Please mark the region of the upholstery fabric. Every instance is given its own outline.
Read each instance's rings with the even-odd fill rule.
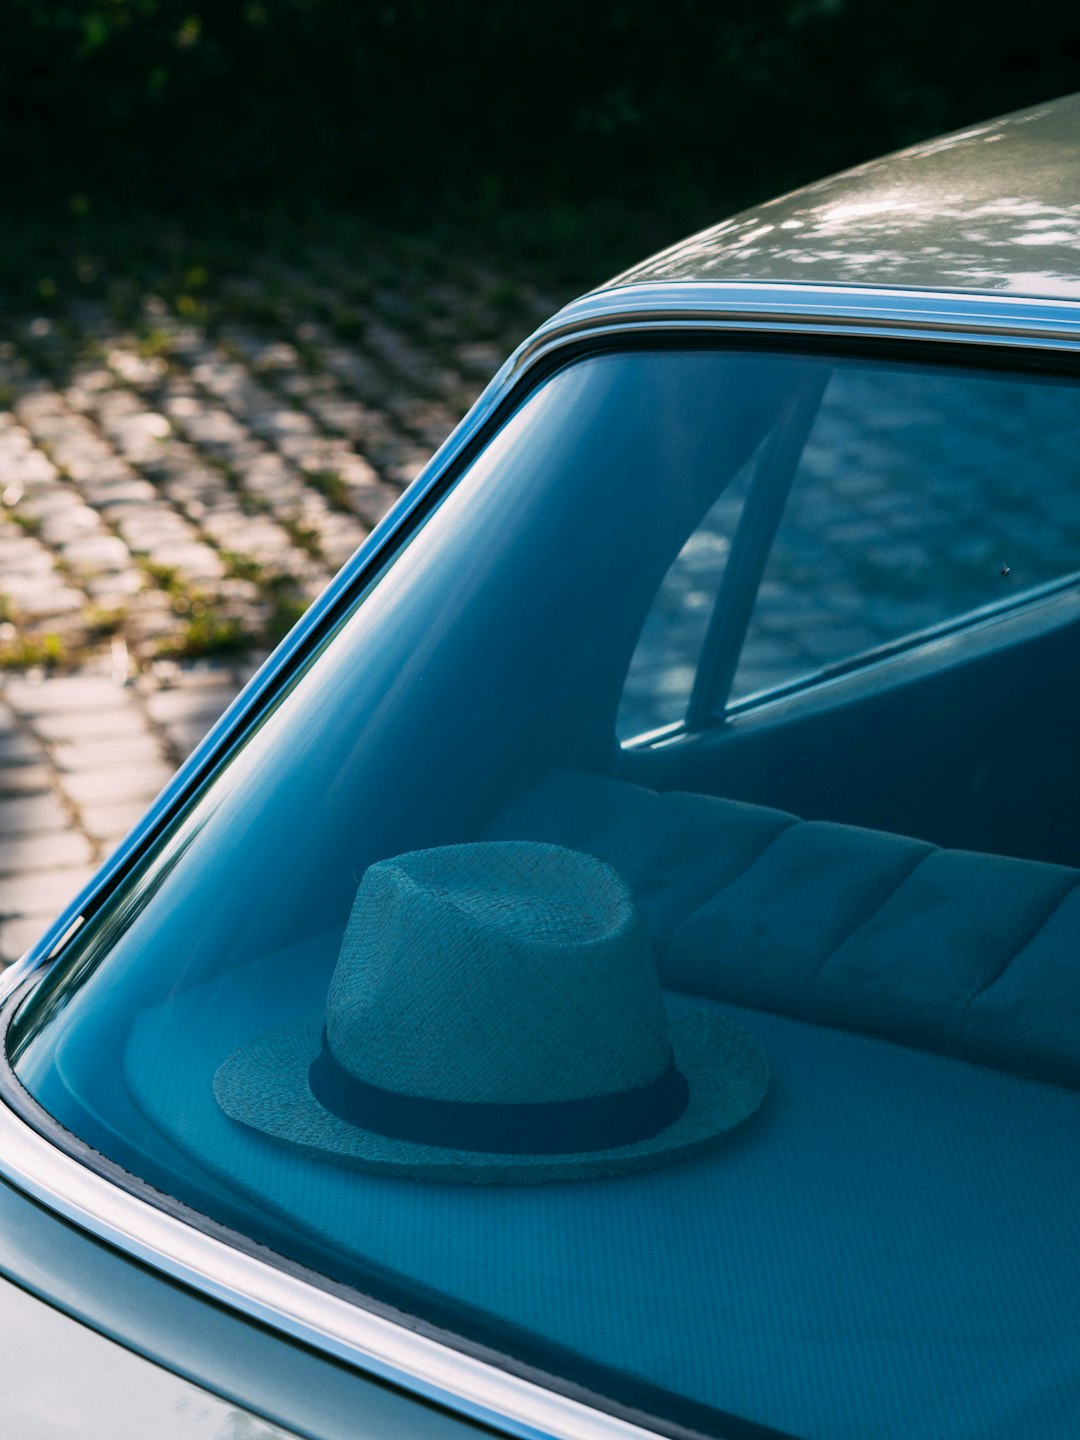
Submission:
[[[212,1077],[221,1060],[256,1033],[321,1011],[336,951],[332,936],[324,949],[296,947],[192,989],[140,1014],[126,1047],[124,1076],[144,1115],[189,1158],[280,1222],[483,1313],[604,1365],[807,1440],[1073,1440],[1080,1431],[1080,1200],[1080,1095],[1067,1089],[777,1015],[715,1005],[758,1035],[771,1061],[771,1089],[759,1113],[710,1153],[639,1174],[537,1187],[455,1186],[373,1175],[305,1156],[226,1119],[213,1100]]]
[[[523,796],[491,827],[491,835],[571,843],[623,869],[653,931],[663,983],[675,988],[886,1038],[1080,1088],[1080,872],[1049,864],[979,853],[943,850],[921,841],[861,828],[796,819],[787,814],[700,795],[657,793],[620,781],[559,771]]]
[[[489,833],[585,848],[620,868],[638,892],[667,984],[746,999],[760,982],[760,1009],[703,1001],[744,1023],[764,1044],[773,1078],[762,1110],[711,1152],[640,1174],[540,1187],[449,1186],[354,1171],[297,1153],[227,1119],[214,1102],[212,1077],[224,1058],[257,1034],[322,1013],[340,935],[264,957],[142,1010],[125,1045],[125,1081],[142,1114],[190,1161],[285,1225],[525,1333],[552,1341],[590,1361],[809,1440],[1073,1440],[1080,1431],[1080,1093],[1032,1075],[1077,1080],[1077,876],[1056,867],[940,851],[920,843],[695,796],[661,796],[614,781],[560,773],[520,798]],[[907,1046],[879,1037],[893,1028],[911,1037]],[[812,1010],[815,1023],[776,1012]]]
[[[676,924],[744,872],[785,828],[797,824],[796,817],[770,809],[688,793],[659,794],[639,786],[568,770],[557,770],[517,799],[489,828],[484,838],[544,840],[593,854],[613,865],[628,882],[656,944],[663,945]]]

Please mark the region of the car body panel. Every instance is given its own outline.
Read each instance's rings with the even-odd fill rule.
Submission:
[[[19,998],[13,991],[61,953],[81,914],[106,901],[110,890],[214,769],[234,751],[252,721],[307,660],[398,540],[530,382],[587,346],[640,339],[651,334],[729,333],[830,340],[842,337],[928,341],[978,348],[1007,346],[1038,351],[1071,351],[1080,346],[1080,306],[1077,302],[815,286],[681,282],[622,288],[585,297],[556,316],[513,356],[432,463],[259,673],[171,783],[123,847],[35,949],[1,981],[9,1015]],[[643,1436],[645,1417],[599,1411],[588,1398],[556,1394],[536,1378],[495,1367],[486,1356],[464,1353],[314,1284],[306,1272],[291,1272],[216,1235],[157,1196],[136,1193],[120,1174],[112,1178],[64,1152],[11,1109],[0,1108],[0,1169],[14,1183],[85,1230],[138,1257],[144,1264],[297,1341],[481,1422],[522,1436]]]
[[[555,364],[574,346],[610,341],[614,336],[718,332],[776,336],[822,336],[944,340],[962,345],[1029,346],[1067,350],[1080,349],[1080,299],[1046,299],[789,283],[674,281],[667,283],[646,282],[593,292],[566,306],[517,348],[414,482],[279,645],[179,769],[131,832],[24,956],[0,975],[0,1001],[42,964],[54,960],[73,933],[238,740],[257,711],[303,661],[418,512],[499,415],[506,412],[539,367]]]
[[[0,1183],[0,1341],[2,1347],[5,1417],[27,1417],[26,1427],[4,1431],[39,1440],[64,1440],[99,1433],[74,1426],[73,1417],[90,1410],[109,1391],[132,1399],[130,1411],[115,1407],[107,1413],[109,1440],[163,1433],[178,1440],[282,1440],[297,1433],[323,1440],[355,1440],[355,1436],[463,1440],[478,1433],[470,1424],[281,1337],[148,1268]],[[165,1420],[182,1404],[191,1428],[165,1430]]]
[[[1080,100],[1073,99],[990,123],[805,189],[692,238],[561,311],[515,353],[419,478],[260,671],[112,858],[28,955],[0,981],[10,1014],[20,985],[62,953],[67,939],[239,742],[249,725],[311,655],[400,537],[530,382],[583,347],[664,334],[716,333],[830,339],[850,337],[1062,352],[1080,348],[1080,164],[1067,147],[1080,132]],[[475,1427],[439,1405],[520,1436],[629,1436],[645,1434],[632,1416],[615,1416],[487,1363],[309,1282],[311,1277],[229,1244],[157,1197],[133,1192],[64,1151],[14,1110],[0,1105],[0,1170],[33,1200],[0,1185],[0,1270],[104,1334],[279,1424],[321,1437],[364,1434],[475,1434]]]
[[[395,1439],[419,1432],[439,1440],[462,1440],[477,1433],[469,1419],[533,1440],[637,1440],[651,1434],[629,1418],[594,1409],[591,1395],[555,1393],[539,1377],[491,1364],[496,1356],[454,1348],[417,1329],[402,1314],[356,1304],[350,1293],[182,1207],[100,1157],[93,1169],[17,1115],[15,1107],[30,1100],[7,1072],[0,1101],[0,1168],[14,1183],[0,1185],[0,1272],[102,1331],[210,1387],[284,1423],[322,1440],[355,1435],[357,1417]],[[53,1124],[55,1135],[89,1158],[89,1148]],[[324,1417],[309,1414],[311,1393],[331,1403]],[[22,995],[9,995],[0,1024],[5,1026]],[[4,1215],[17,1201],[17,1223]]]
[[[162,1440],[225,1440],[243,1435],[246,1440],[291,1440],[291,1434],[159,1367],[5,1281],[0,1284],[0,1345],[4,1358],[4,1421],[7,1432],[31,1440],[141,1440],[150,1433]]]
[[[1074,95],[937,138],[830,177],[753,208],[685,240],[617,277],[611,285],[703,280],[747,280],[992,291],[1066,298],[1080,296],[1080,96]]]

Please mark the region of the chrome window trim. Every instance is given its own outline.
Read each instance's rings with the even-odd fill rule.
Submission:
[[[105,865],[29,951],[0,978],[0,1000],[9,999],[63,950],[83,916],[134,861],[217,763],[229,755],[261,702],[304,656],[311,638],[342,603],[364,583],[390,544],[440,481],[541,363],[556,361],[561,350],[586,342],[667,332],[935,340],[956,344],[1080,352],[1080,303],[988,294],[816,285],[684,282],[643,284],[593,292],[563,309],[516,350],[417,479],[243,690]],[[654,1432],[409,1329],[234,1246],[126,1191],[51,1143],[6,1104],[0,1104],[0,1175],[47,1207],[117,1248],[249,1317],[460,1413],[529,1440],[642,1440]]]
[[[19,1189],[69,1221],[138,1260],[274,1330],[467,1417],[526,1440],[653,1440],[656,1433],[444,1344],[242,1250],[136,1197],[57,1148],[6,1105],[0,1105],[0,1169]]]
[[[478,438],[490,420],[539,364],[551,362],[559,350],[591,340],[608,340],[615,336],[672,332],[931,340],[974,345],[1080,352],[1080,301],[1050,300],[975,292],[918,291],[815,284],[728,282],[649,283],[594,291],[565,307],[537,330],[506,361],[467,414],[414,481],[233,701],[116,850],[29,950],[0,977],[0,999],[29,973],[56,956],[94,900],[128,868],[137,854],[228,751],[263,698],[300,657],[315,629],[362,581],[444,475]]]

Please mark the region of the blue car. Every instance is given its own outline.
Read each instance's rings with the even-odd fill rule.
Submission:
[[[5,1338],[4,1410],[20,1435],[362,1436],[867,1440],[1076,1440],[1080,1419],[1080,97],[990,122],[808,187],[691,238],[562,310],[520,348],[419,479],[269,661],[95,881],[3,981],[0,1117],[0,1332]]]

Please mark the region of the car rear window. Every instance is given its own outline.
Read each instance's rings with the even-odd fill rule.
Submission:
[[[815,413],[756,586],[749,622],[720,706],[859,660],[869,652],[1021,596],[1075,571],[1080,518],[1075,465],[1067,454],[1072,395],[1051,384],[988,384],[986,377],[952,374],[946,386],[932,367],[893,372],[887,385],[876,368],[836,366]],[[629,668],[617,721],[623,738],[685,719],[706,636],[755,468],[753,459],[723,491],[683,545],[655,594]]]
[[[1080,1252],[1074,1240],[1080,1167],[1080,754],[1076,657],[1080,638],[1080,385],[1067,375],[867,353],[789,353],[673,344],[585,355],[537,382],[394,542],[351,605],[24,1003],[7,1040],[17,1077],[38,1106],[109,1164],[235,1233],[430,1328],[673,1432],[817,1436],[1073,1436],[1080,1424]]]

